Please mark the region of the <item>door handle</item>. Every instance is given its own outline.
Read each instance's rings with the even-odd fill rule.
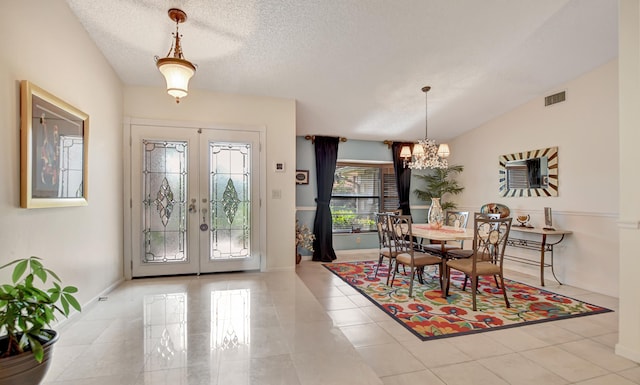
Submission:
[[[202,214],[202,222],[200,226],[200,230],[203,231],[207,231],[209,227],[207,223],[206,222],[206,216],[207,210],[206,208],[202,208],[201,210]]]

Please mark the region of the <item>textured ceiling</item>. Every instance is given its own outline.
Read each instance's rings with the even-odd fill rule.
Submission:
[[[163,86],[163,79],[155,67],[154,56],[167,56],[175,24],[167,17],[167,9],[177,7],[187,12],[188,20],[180,25],[184,56],[199,67],[189,87],[220,92],[292,98],[297,100],[297,133],[342,136],[352,139],[385,140],[414,140],[425,136],[425,98],[420,88],[430,84],[428,111],[429,138],[446,141],[526,102],[557,91],[556,87],[617,57],[617,0],[206,0],[66,0],[69,5],[126,85]]]

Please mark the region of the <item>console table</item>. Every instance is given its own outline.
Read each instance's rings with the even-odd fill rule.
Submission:
[[[532,240],[509,236],[507,242],[507,246],[535,250],[540,252],[540,259],[539,263],[530,259],[505,254],[505,259],[511,260],[517,262],[534,265],[539,265],[540,269],[540,278],[541,286],[545,286],[544,279],[544,271],[545,267],[550,267],[555,280],[560,284],[562,284],[555,275],[554,268],[554,260],[553,247],[561,242],[567,234],[571,234],[571,231],[563,230],[553,230],[541,228],[533,228],[515,225],[511,227],[511,232],[517,232],[537,235],[541,236],[541,240]],[[547,242],[547,236],[560,236],[559,240],[552,242]],[[546,251],[550,253],[550,258],[548,264],[545,260]]]

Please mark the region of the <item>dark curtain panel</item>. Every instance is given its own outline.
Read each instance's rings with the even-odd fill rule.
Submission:
[[[413,151],[413,144],[407,143],[400,143],[394,142],[392,145],[392,151],[395,175],[399,201],[399,209],[401,209],[403,215],[411,215],[409,202],[410,194],[411,169],[407,167],[405,168],[403,164],[403,159],[399,156],[403,145],[409,145]]]
[[[337,258],[333,247],[332,234],[332,220],[330,207],[330,203],[336,167],[339,138],[335,137],[331,137],[315,136],[315,143],[316,168],[317,182],[317,208],[314,223],[314,231],[315,239],[313,242],[313,261],[331,262]]]

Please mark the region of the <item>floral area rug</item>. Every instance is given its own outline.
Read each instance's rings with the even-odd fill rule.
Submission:
[[[409,298],[409,276],[402,274],[402,266],[396,276],[393,287],[386,285],[388,269],[381,265],[378,275],[374,277],[377,261],[360,261],[358,262],[329,263],[324,266],[362,294],[376,305],[422,340],[428,340],[526,325],[536,323],[610,312],[611,310],[511,280],[504,279],[511,308],[506,308],[501,288],[497,288],[493,278],[482,278],[479,282],[477,297],[477,311],[473,311],[470,283],[467,284],[466,291],[462,291],[464,275],[452,269],[451,285],[448,298],[442,298],[437,273],[434,268],[425,272],[424,285],[415,280],[413,290],[414,298]]]

